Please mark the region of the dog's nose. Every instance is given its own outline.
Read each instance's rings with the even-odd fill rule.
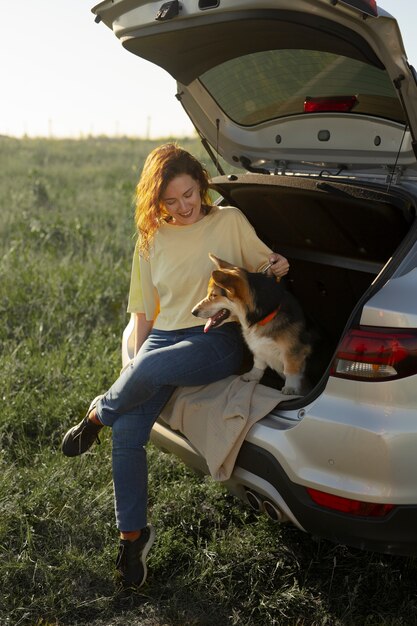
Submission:
[[[195,307],[191,310],[191,312],[193,315],[198,317],[198,309],[199,308]]]

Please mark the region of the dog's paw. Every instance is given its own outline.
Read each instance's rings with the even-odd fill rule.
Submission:
[[[281,393],[287,395],[300,395],[300,390],[294,387],[289,386],[285,386],[281,389]]]
[[[244,373],[241,377],[243,381],[247,382],[254,381],[258,381],[262,378],[264,371],[264,370],[258,368],[254,368],[248,372]]]

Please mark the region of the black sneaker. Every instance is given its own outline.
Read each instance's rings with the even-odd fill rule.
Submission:
[[[63,439],[61,448],[64,455],[71,457],[77,456],[82,454],[85,452],[96,442],[100,445],[100,441],[98,434],[103,427],[94,423],[88,417],[91,412],[96,406],[98,401],[102,396],[102,395],[95,397],[90,405],[86,415],[80,423],[68,430]]]
[[[143,529],[139,538],[134,541],[120,539],[119,549],[116,561],[116,570],[124,588],[133,587],[139,588],[145,583],[147,576],[146,558],[153,543],[155,538],[155,531],[153,527],[149,525]]]

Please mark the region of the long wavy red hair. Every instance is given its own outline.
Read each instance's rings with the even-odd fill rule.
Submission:
[[[163,205],[161,199],[167,186],[171,180],[180,175],[187,174],[199,183],[202,208],[207,214],[210,210],[209,175],[204,166],[191,154],[174,143],[168,143],[155,148],[147,157],[138,183],[136,187],[136,198],[135,221],[139,238],[139,251],[143,256],[148,257],[150,248],[155,234],[162,222],[170,217]]]

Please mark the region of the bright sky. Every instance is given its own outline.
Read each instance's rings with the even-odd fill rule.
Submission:
[[[2,96],[0,123],[0,134],[19,136],[26,134],[30,136],[78,137],[91,134],[124,135],[157,138],[171,135],[178,137],[193,134],[193,127],[175,97],[176,83],[164,70],[127,52],[110,30],[103,23],[95,24],[91,8],[95,0],[8,0],[3,12],[3,26],[0,41],[0,75]],[[417,39],[415,35],[417,20],[417,0],[378,0],[381,6],[396,17],[400,25],[409,62],[417,68]]]

